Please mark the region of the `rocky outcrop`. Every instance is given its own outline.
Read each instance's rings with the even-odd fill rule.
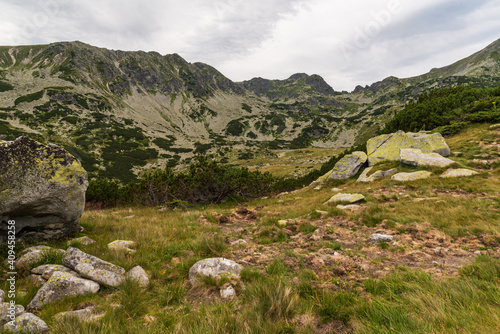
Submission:
[[[416,171],[418,172],[406,173],[398,173],[392,176],[391,179],[397,181],[411,181],[421,179],[425,179],[430,177],[432,173],[427,171]]]
[[[451,165],[456,162],[452,160],[444,157],[439,154],[435,153],[424,153],[419,149],[400,149],[400,158],[401,162],[407,165],[414,166],[423,166],[442,167],[446,167]]]
[[[367,155],[363,152],[357,151],[345,156],[336,163],[330,174],[329,179],[347,179],[355,175],[367,160]]]
[[[382,135],[372,138],[367,141],[367,147],[368,163],[370,167],[377,163],[385,161],[400,161],[400,150],[410,148],[419,149],[424,153],[437,153],[443,156],[447,156],[450,154],[450,150],[441,134],[437,133],[432,134],[424,133],[406,133],[402,131],[399,131],[395,133]]]
[[[244,267],[234,261],[223,258],[208,258],[197,262],[190,268],[189,273],[189,278],[190,282],[194,285],[198,283],[200,276],[209,276],[216,279],[220,279],[224,277],[231,279],[240,279],[240,273],[243,268]]]
[[[38,309],[48,303],[63,299],[68,296],[74,296],[83,295],[89,293],[96,293],[100,287],[98,283],[86,279],[75,277],[68,273],[60,271],[55,271],[48,281],[40,288],[35,296],[28,306],[28,309]]]
[[[0,227],[0,243],[5,243],[7,230],[7,222],[11,220],[15,221],[17,241],[21,241],[29,239],[51,239],[78,232],[82,229],[78,223],[83,212],[85,203],[85,192],[88,185],[87,174],[77,159],[62,148],[52,144],[43,145],[27,137],[20,137],[13,141],[0,142],[0,219],[2,223]]]

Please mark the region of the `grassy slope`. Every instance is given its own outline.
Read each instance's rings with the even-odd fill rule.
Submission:
[[[402,184],[385,179],[369,184],[360,184],[350,180],[314,190],[309,188],[278,198],[248,202],[247,208],[265,207],[256,210],[258,219],[252,220],[235,214],[233,224],[219,225],[212,212],[230,215],[236,208],[231,204],[193,208],[184,212],[162,211],[151,208],[121,208],[106,210],[86,210],[81,222],[86,234],[98,242],[80,249],[129,269],[139,264],[151,274],[151,285],[143,291],[127,284],[117,289],[103,288],[97,295],[72,298],[44,307],[40,314],[55,333],[154,333],[158,332],[201,333],[491,333],[500,331],[500,203],[499,162],[485,166],[470,161],[478,156],[498,159],[499,130],[489,130],[488,125],[476,125],[447,140],[456,160],[461,166],[477,168],[480,174],[469,178],[444,180],[437,177],[443,170],[435,170],[431,179]],[[221,255],[245,265],[241,283],[237,285],[238,299],[228,302],[220,301],[217,287],[223,282],[206,281],[203,287],[191,287],[187,282],[188,269],[198,260]],[[94,324],[83,324],[73,320],[56,321],[51,318],[55,313],[71,309],[91,302],[107,313],[102,321]],[[347,192],[361,192],[368,201],[359,211],[343,211],[323,204],[331,195],[333,185]],[[117,239],[135,240],[139,247],[135,254],[125,255],[109,251],[105,244]],[[375,245],[367,241],[371,232],[395,235],[395,243]],[[26,305],[36,291],[23,280],[18,281],[18,290],[28,294],[17,298]],[[240,238],[248,240],[247,246],[229,246],[228,242]],[[66,241],[62,240],[49,245],[66,249]],[[278,227],[278,219],[288,219],[287,227]],[[119,309],[112,308],[115,303],[122,304]]]

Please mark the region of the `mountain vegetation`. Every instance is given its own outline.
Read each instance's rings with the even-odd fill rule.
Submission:
[[[42,142],[52,142],[65,147],[81,161],[91,177],[115,178],[125,183],[136,179],[140,172],[153,168],[186,168],[195,156],[209,154],[223,161],[232,159],[237,150],[246,151],[293,149],[312,147],[337,149],[361,144],[378,131],[407,103],[415,101],[420,94],[439,87],[451,87],[462,83],[475,88],[497,87],[499,68],[499,40],[481,51],[445,68],[432,70],[425,75],[404,79],[392,77],[365,87],[358,86],[352,93],[335,91],[319,75],[295,74],[284,80],[270,80],[259,78],[237,83],[230,80],[211,66],[200,63],[189,63],[176,54],[162,56],[154,52],[127,52],[102,49],[79,42],[55,43],[48,45],[0,47],[0,135],[9,140],[24,134]]]

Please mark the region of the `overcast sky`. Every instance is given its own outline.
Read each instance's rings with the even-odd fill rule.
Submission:
[[[177,53],[190,62],[203,62],[213,66],[234,81],[248,80],[254,77],[273,79],[284,79],[297,72],[320,75],[336,90],[353,90],[356,85],[370,84],[392,75],[403,78],[426,73],[432,68],[445,66],[474,53],[500,37],[500,0],[350,0],[84,0],[0,0],[0,45],[44,44],[60,41],[80,41],[108,49],[156,51],[162,54]]]

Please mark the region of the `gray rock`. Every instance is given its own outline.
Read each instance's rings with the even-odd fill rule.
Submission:
[[[223,277],[239,279],[240,277],[240,273],[243,268],[244,267],[234,261],[223,258],[208,258],[197,262],[190,268],[189,273],[189,278],[190,282],[194,285],[198,283],[200,276],[210,276],[216,279],[219,279]]]
[[[20,257],[16,260],[15,267],[18,268],[25,266],[31,267],[31,265],[40,260],[49,252],[56,252],[60,253],[62,251],[46,246],[33,246],[35,247],[30,247],[24,250],[20,253]]]
[[[32,269],[31,272],[34,274],[41,275],[43,279],[48,280],[55,271],[61,271],[69,273],[75,277],[79,277],[78,273],[62,265],[49,264],[45,264]]]
[[[370,237],[370,241],[375,242],[388,242],[392,241],[394,237],[391,235],[387,235],[381,234],[375,233],[377,234],[372,234]]]
[[[112,287],[117,287],[123,283],[125,278],[124,274],[119,274],[115,272],[103,269],[93,267],[91,264],[84,263],[80,263],[76,265],[75,270],[77,272],[83,277],[87,278],[104,285]]]
[[[25,312],[25,308],[21,305],[17,305],[5,302],[6,303],[0,303],[0,326],[1,326],[11,321],[16,317],[24,313]]]
[[[27,309],[39,309],[44,305],[64,298],[68,296],[77,296],[92,293],[96,293],[100,287],[98,283],[85,279],[72,276],[71,274],[60,271],[55,271],[48,281],[42,286],[29,304]]]
[[[220,292],[221,298],[226,299],[232,299],[236,296],[236,292],[233,286],[229,283],[226,283],[221,287]]]
[[[343,202],[351,204],[353,204],[365,201],[365,197],[361,194],[340,193],[338,193],[330,198],[326,203],[330,203]]]
[[[328,179],[347,179],[353,176],[358,172],[362,165],[364,165],[367,160],[367,155],[363,152],[357,151],[345,156],[337,162],[332,170],[331,174]]]
[[[400,158],[401,162],[407,165],[416,166],[425,166],[442,167],[446,167],[456,162],[452,160],[444,157],[437,153],[424,153],[419,149],[400,149]]]
[[[76,248],[70,247],[65,251],[67,252],[63,256],[62,261],[65,266],[78,272],[79,271],[75,269],[78,264],[88,264],[96,269],[100,269],[112,272],[123,276],[126,272],[123,268],[108,262],[102,260],[92,255],[86,253]]]
[[[243,239],[239,239],[234,241],[229,244],[232,246],[243,245],[247,244],[247,241]],[[279,225],[279,222],[278,223]],[[286,227],[286,224],[285,225]]]
[[[142,287],[147,287],[149,283],[149,278],[145,270],[140,266],[137,266],[133,268],[126,274],[126,276],[135,281]]]
[[[360,208],[360,206],[356,204],[351,204],[347,205],[337,205],[336,208],[343,210],[356,210]]]
[[[431,172],[425,171],[416,171],[418,172],[406,173],[398,173],[392,176],[391,179],[392,180],[405,182],[406,181],[410,181],[429,178],[432,174]]]
[[[5,296],[5,292],[2,290],[0,290],[0,303],[3,303]]]
[[[16,224],[16,236],[18,242],[31,239],[52,239],[78,232],[82,229],[78,224],[84,209],[85,201],[85,192],[88,185],[87,174],[77,159],[62,148],[52,144],[43,145],[27,137],[20,137],[13,141],[0,142],[0,221],[14,220]],[[0,224],[0,244],[5,243],[7,235],[7,224]]]
[[[29,333],[33,334],[44,333],[48,332],[49,328],[47,324],[42,320],[38,317],[31,313],[23,313],[12,322],[7,323],[4,327],[6,331],[17,334],[18,333]]]

